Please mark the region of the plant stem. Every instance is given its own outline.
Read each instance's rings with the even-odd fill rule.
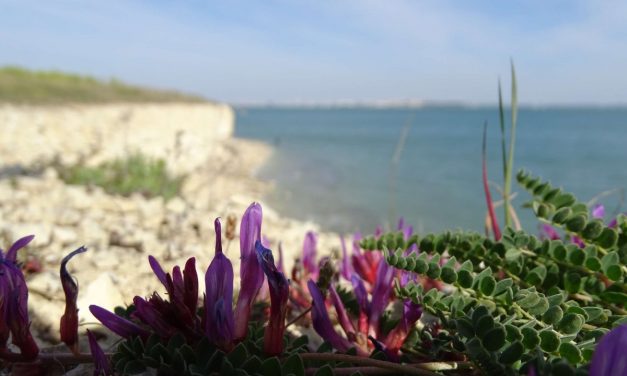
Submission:
[[[404,374],[424,376],[436,376],[437,374],[429,370],[417,368],[409,365],[396,363],[374,359],[344,354],[326,353],[303,353],[299,356],[305,361],[333,361],[350,363],[370,367],[374,367],[389,370],[397,374]]]
[[[286,324],[286,328],[293,324],[297,322],[311,311],[312,307],[311,306],[308,308],[296,317]]]
[[[334,375],[352,375],[358,372],[364,375],[387,375],[398,374],[398,371],[389,369],[380,368],[378,367],[367,366],[365,367],[345,367],[333,369]],[[429,363],[411,364],[410,366],[426,370],[437,371],[448,371],[453,370],[468,369],[472,368],[472,362],[431,362]],[[318,370],[318,368],[307,368],[305,375],[314,375]]]

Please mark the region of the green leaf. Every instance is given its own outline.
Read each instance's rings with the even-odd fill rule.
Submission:
[[[427,272],[428,268],[428,262],[426,253],[421,253],[417,258],[415,263],[414,272],[420,274],[424,274]]]
[[[590,221],[585,227],[582,232],[582,236],[586,239],[594,239],[600,236],[603,230],[604,226],[602,221],[598,219],[593,219],[595,220]]]
[[[226,357],[232,364],[237,365],[243,364],[249,356],[248,352],[244,343],[240,342],[230,353],[228,353]]]
[[[544,314],[549,308],[549,304],[548,299],[541,294],[539,294],[540,298],[537,304],[528,308],[527,311],[534,316],[540,316]]]
[[[271,376],[276,375],[281,375],[281,367],[279,359],[276,357],[270,357],[272,358],[267,358],[261,365],[261,366],[260,370],[263,375]]]
[[[585,267],[590,270],[595,271],[599,271],[601,268],[601,264],[600,260],[596,257],[587,257],[585,261]]]
[[[574,313],[566,313],[558,325],[558,329],[563,333],[568,334],[575,334],[579,332],[585,321],[584,317],[582,315]]]
[[[510,287],[513,285],[513,280],[510,278],[506,278],[497,282],[496,285],[494,292],[494,296],[497,296],[504,292]]]
[[[170,353],[172,353],[177,349],[182,346],[186,343],[186,341],[185,337],[181,334],[177,333],[173,336],[172,336],[168,342],[167,348]]]
[[[560,355],[570,363],[574,365],[579,364],[582,360],[582,354],[579,348],[573,344],[569,342],[565,342],[560,345],[559,350]]]
[[[438,279],[440,275],[441,271],[441,269],[438,263],[434,262],[430,262],[428,267],[427,276],[432,279]]]
[[[526,327],[521,329],[521,333],[523,336],[523,340],[522,342],[527,349],[532,349],[536,348],[539,344],[540,343],[540,339],[538,333],[535,329],[528,327]]]
[[[543,351],[550,353],[557,351],[560,345],[560,338],[558,333],[552,330],[544,330],[539,333],[540,341],[540,346]]]
[[[567,247],[568,251],[568,261],[574,265],[582,265],[585,259],[585,255],[584,251],[580,248],[574,245],[570,245]]]
[[[578,215],[573,215],[569,217],[566,221],[565,225],[568,230],[572,232],[578,233],[580,232],[585,228],[586,224],[586,216],[581,214],[576,214]]]
[[[572,194],[568,193],[562,193],[558,195],[550,202],[557,208],[559,208],[558,209],[563,207],[572,206],[576,201],[576,199]]]
[[[557,305],[553,305],[555,306],[552,306],[544,313],[542,317],[542,321],[548,324],[556,324],[562,319],[563,315],[563,310]]]
[[[506,364],[512,364],[519,360],[522,356],[524,352],[524,348],[523,344],[519,341],[515,341],[508,346],[501,354],[499,357],[499,362]]]
[[[488,316],[483,316],[478,320],[474,326],[475,332],[478,336],[482,337],[484,335],[489,331],[494,328],[494,320],[492,316],[490,315],[486,315]]]
[[[489,296],[494,292],[496,285],[496,281],[493,276],[490,275],[483,278],[480,282],[479,287],[482,294]]]
[[[513,342],[517,340],[522,340],[522,335],[519,329],[515,326],[510,324],[505,324],[507,325],[504,325],[506,332],[506,338],[508,342]]]
[[[576,305],[571,305],[566,309],[566,313],[574,313],[582,315],[584,317],[584,321],[586,321],[588,320],[588,316],[586,311],[583,308]]]
[[[309,337],[306,335],[302,335],[294,340],[290,345],[291,347],[295,349],[300,347],[305,346],[309,344]]]
[[[478,305],[474,310],[472,314],[472,319],[473,325],[477,325],[480,318],[484,316],[488,316],[491,314],[490,313],[487,307],[482,305]]]
[[[557,224],[561,224],[565,223],[568,217],[572,214],[572,210],[568,207],[564,207],[557,210],[553,216],[552,221],[553,222]]]
[[[465,269],[459,269],[457,273],[457,281],[461,287],[465,288],[469,288],[472,287],[474,280],[473,276],[472,276],[471,272]]]
[[[588,319],[585,321],[588,322],[593,321],[600,317],[603,313],[603,309],[599,307],[582,307],[582,309],[586,312]]]
[[[546,267],[543,265],[539,265],[530,271],[527,275],[525,279],[526,282],[530,285],[541,285],[546,277],[547,271]]]
[[[551,295],[547,298],[549,302],[549,305],[552,306],[560,305],[564,300],[564,295],[560,293],[556,294]]]
[[[250,357],[243,363],[241,368],[252,374],[255,373],[261,368],[262,362],[258,356],[254,355]]]
[[[334,374],[332,367],[328,365],[325,365],[321,367],[315,372],[314,376],[333,376]]]
[[[283,374],[292,374],[296,376],[305,376],[305,371],[304,364],[302,358],[297,354],[293,354],[286,360],[283,366]]]
[[[467,338],[472,338],[475,334],[473,326],[471,322],[468,318],[463,317],[456,320],[455,321],[456,327],[458,332],[463,336]]]
[[[567,251],[565,246],[561,244],[557,245],[551,249],[551,253],[552,257],[559,261],[563,261],[566,259]]]
[[[123,374],[128,375],[138,374],[143,372],[147,369],[146,368],[141,361],[137,360],[131,360],[126,363],[124,367]]]
[[[608,228],[604,228],[600,235],[595,240],[596,244],[606,249],[612,248],[616,245],[618,238],[618,234],[615,229]]]
[[[611,291],[607,291],[602,293],[600,297],[604,300],[608,302],[617,304],[622,305],[627,305],[627,294],[619,292]]]
[[[497,325],[497,326],[489,330],[482,336],[481,340],[483,345],[486,350],[491,351],[496,351],[502,347],[505,343],[506,332],[502,325]]]
[[[535,292],[531,292],[519,300],[518,299],[517,304],[523,308],[527,309],[536,305],[540,302],[541,299],[539,294]]]
[[[564,280],[564,284],[565,290],[572,294],[579,292],[581,288],[581,279],[580,275],[576,272],[567,272],[569,273],[565,274]]]
[[[457,274],[453,268],[448,266],[446,266],[442,268],[440,277],[442,281],[448,284],[453,284],[457,279]]]

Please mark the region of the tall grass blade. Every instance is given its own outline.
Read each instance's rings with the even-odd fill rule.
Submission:
[[[499,110],[499,115],[501,135],[502,156],[503,178],[504,179],[506,178],[507,164],[507,157],[505,135],[505,128],[504,109],[503,105],[501,83],[499,78],[498,85]]]
[[[512,60],[511,65],[512,94],[511,103],[511,109],[512,121],[510,133],[510,140],[508,158],[507,168],[505,172],[504,193],[505,223],[506,227],[511,225],[510,212],[509,208],[510,206],[511,178],[513,167],[514,150],[516,134],[517,110],[517,90],[515,70],[514,64]]]
[[[494,235],[495,240],[499,241],[501,237],[501,233],[496,216],[488,182],[486,154],[487,145],[486,147],[487,129],[487,121],[484,125],[483,135],[482,152],[482,176],[485,195],[488,212],[490,219],[491,225]]]

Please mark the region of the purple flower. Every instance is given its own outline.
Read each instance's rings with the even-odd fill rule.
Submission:
[[[65,311],[60,321],[60,336],[62,341],[71,349],[73,353],[78,354],[78,310],[77,305],[78,289],[78,285],[69,273],[66,267],[71,258],[80,253],[86,252],[88,250],[83,246],[72,252],[63,258],[60,268],[60,277],[65,296],[66,305],[65,306]]]
[[[603,219],[605,216],[605,209],[603,205],[601,204],[596,204],[592,209],[591,211],[592,215],[593,218],[598,219]]]
[[[374,337],[378,337],[380,333],[379,322],[381,315],[385,310],[390,299],[390,295],[392,291],[392,282],[395,275],[395,269],[387,264],[386,262],[380,262],[375,283],[372,294],[372,299],[370,307],[369,320],[371,330],[374,329]]]
[[[90,305],[89,309],[93,316],[101,322],[103,326],[104,326],[116,334],[127,339],[134,336],[148,337],[148,332],[136,324],[109,311],[97,305]]]
[[[30,322],[28,314],[28,291],[24,276],[20,268],[16,263],[17,252],[28,244],[35,237],[31,235],[17,240],[7,251],[6,258],[0,249],[0,357],[11,360],[31,360],[37,357],[39,350],[30,332]],[[20,354],[11,353],[5,345],[11,335],[12,343],[20,349]]]
[[[133,302],[135,306],[135,310],[131,315],[151,327],[155,332],[165,338],[169,338],[176,333],[176,329],[167,322],[159,309],[158,310],[159,304],[151,304],[157,300],[153,299],[149,302],[138,296],[134,296]]]
[[[169,316],[175,316],[170,319],[177,321],[186,327],[191,328],[195,326],[197,322],[196,311],[198,296],[198,279],[195,268],[195,258],[192,257],[187,261],[183,273],[178,265],[174,267],[171,274],[164,272],[160,264],[154,257],[150,255],[149,262],[154,273],[164,286],[175,309],[169,309]]]
[[[100,376],[104,375],[106,376],[113,375],[113,371],[107,357],[102,349],[99,345],[95,337],[91,331],[87,329],[87,333],[91,355],[94,360],[95,369],[93,375],[96,376]]]
[[[403,301],[403,315],[400,321],[387,335],[383,341],[387,354],[393,358],[396,358],[399,351],[411,329],[420,318],[422,314],[422,309],[420,305],[409,300]]]
[[[542,240],[546,239],[551,240],[558,240],[561,238],[559,234],[555,228],[548,224],[543,224],[541,225],[540,226],[540,237]]]
[[[370,304],[368,300],[368,293],[362,280],[358,276],[354,274],[351,278],[353,289],[360,311],[358,321],[358,327],[360,332],[366,335],[368,334],[368,318],[370,311]]]
[[[247,209],[242,219],[240,227],[240,250],[241,254],[240,277],[240,290],[235,312],[235,340],[241,340],[246,337],[248,326],[248,321],[253,303],[264,281],[264,274],[256,255],[255,248],[256,242],[261,240],[262,210],[261,206],[257,203],[253,203]]]
[[[206,334],[211,341],[223,349],[228,350],[232,344],[234,337],[234,318],[232,309],[233,289],[233,269],[230,260],[226,257],[222,251],[221,236],[221,227],[219,219],[214,221],[216,236],[216,245],[214,258],[209,266],[205,275],[205,330]]]
[[[580,237],[576,236],[571,236],[571,242],[576,245],[580,248],[585,248],[585,243]]]
[[[289,283],[283,274],[276,268],[271,250],[267,249],[258,241],[256,244],[257,256],[268,281],[271,302],[269,323],[265,329],[264,338],[264,352],[269,356],[280,355],[283,351],[283,338],[285,330],[285,320],[287,312],[287,303],[289,295]]]
[[[304,240],[303,247],[303,265],[306,271],[311,275],[317,275],[318,269],[316,262],[317,244],[317,238],[314,232],[309,231],[306,235]]]
[[[623,324],[613,329],[604,335],[594,351],[590,365],[590,376],[621,375],[627,375],[627,352],[624,351],[627,346],[627,324]]]
[[[342,352],[347,351],[354,346],[345,338],[339,335],[335,330],[331,321],[325,304],[325,300],[321,292],[313,280],[308,280],[308,289],[313,300],[311,313],[313,326],[316,331],[324,340],[328,342],[336,349]],[[364,352],[358,349],[358,353],[362,353]]]
[[[351,342],[355,341],[357,337],[355,328],[349,317],[347,312],[334,286],[332,284],[329,290],[332,302],[336,311],[338,317],[338,321],[346,334],[348,338]]]
[[[347,250],[346,244],[344,239],[343,236],[340,236],[340,240],[342,249],[342,262],[340,268],[340,273],[344,279],[345,278],[349,282],[351,277],[352,272],[350,263],[350,259],[348,255]]]
[[[399,220],[398,226],[398,230],[403,232],[403,235],[406,240],[410,238],[413,233],[413,226],[409,225],[406,225],[403,217],[402,216]]]

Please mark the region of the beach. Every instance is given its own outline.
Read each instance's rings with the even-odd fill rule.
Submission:
[[[263,197],[274,188],[272,184],[258,180],[255,175],[272,154],[272,148],[266,143],[233,138],[234,116],[231,108],[222,104],[111,104],[52,107],[0,106],[0,120],[5,130],[0,146],[1,173],[0,188],[0,235],[5,249],[22,236],[35,235],[35,239],[19,257],[34,269],[27,277],[30,292],[29,305],[33,329],[39,341],[46,345],[58,343],[58,320],[64,309],[63,291],[59,278],[59,265],[65,255],[83,245],[89,249],[86,253],[75,256],[67,266],[79,284],[79,316],[82,323],[94,323],[88,309],[89,304],[97,304],[109,309],[130,303],[135,295],[148,296],[154,291],[166,293],[148,265],[148,256],[153,255],[167,271],[176,265],[183,265],[188,258],[195,257],[199,276],[203,276],[214,254],[215,239],[213,220],[220,216],[225,233],[227,218],[234,216],[238,220],[233,240],[223,238],[226,252],[237,272],[239,265],[239,221],[246,208],[254,201],[260,202],[264,213],[262,231],[278,259],[277,244],[282,243],[285,267],[289,271],[295,258],[300,254],[305,233],[320,230],[319,224],[287,218],[264,202]],[[51,162],[70,164],[78,162],[94,165],[128,152],[137,152],[164,159],[172,173],[186,175],[180,195],[167,201],[160,197],[146,198],[138,193],[127,197],[109,194],[99,187],[68,185],[60,177]],[[320,255],[337,250],[340,246],[337,234],[320,233],[318,250]],[[235,289],[240,284],[236,271]]]

